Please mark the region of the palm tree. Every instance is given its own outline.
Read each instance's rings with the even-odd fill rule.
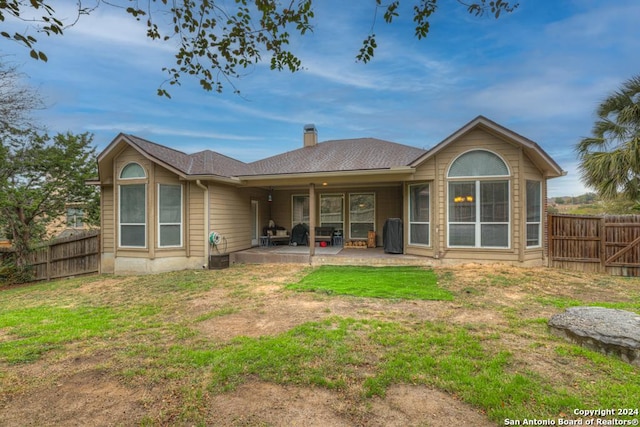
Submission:
[[[619,197],[630,200],[639,201],[640,197],[640,74],[625,82],[621,88],[604,100],[597,110],[599,119],[595,122],[592,132],[592,136],[582,139],[576,148],[580,162],[579,168],[583,182],[588,186],[596,190],[603,199],[614,199]]]

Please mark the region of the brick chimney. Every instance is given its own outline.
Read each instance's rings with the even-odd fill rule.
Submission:
[[[317,145],[318,141],[317,134],[317,130],[314,124],[308,124],[304,126],[304,132],[303,137],[304,147],[312,147]]]

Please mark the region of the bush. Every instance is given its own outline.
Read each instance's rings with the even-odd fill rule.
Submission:
[[[0,265],[0,285],[10,285],[28,282],[33,280],[32,268],[29,266],[20,267],[16,265],[15,261],[11,259],[5,259]]]

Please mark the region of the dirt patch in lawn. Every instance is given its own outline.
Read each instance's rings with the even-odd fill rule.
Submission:
[[[478,409],[462,402],[452,395],[423,386],[398,384],[387,389],[385,397],[363,398],[357,386],[338,391],[321,388],[274,384],[251,379],[227,393],[215,394],[192,378],[128,376],[123,371],[136,369],[136,360],[122,360],[128,349],[121,343],[102,342],[87,348],[79,342],[68,346],[64,352],[52,352],[35,362],[21,365],[0,365],[0,425],[184,425],[191,424],[181,419],[190,387],[202,395],[203,406],[192,409],[207,420],[207,425],[242,426],[394,426],[495,425]],[[305,267],[297,265],[264,265],[260,266],[238,266],[219,272],[199,272],[217,284],[208,290],[185,298],[183,303],[174,302],[176,312],[165,318],[179,319],[203,339],[222,344],[238,336],[256,337],[277,335],[304,323],[335,316],[414,324],[426,321],[441,321],[464,326],[480,334],[485,333],[503,347],[514,349],[514,362],[563,383],[571,383],[564,359],[552,351],[543,319],[562,310],[549,302],[559,298],[575,298],[586,303],[593,301],[628,301],[638,297],[640,288],[635,281],[632,293],[626,279],[542,269],[526,269],[504,266],[469,265],[436,270],[441,285],[455,294],[454,301],[395,301],[291,292],[283,285],[296,281],[305,274]],[[125,292],[135,279],[111,277],[100,281],[93,280],[73,291],[77,294],[108,298],[110,291]],[[533,325],[522,335],[515,326],[519,322]],[[14,338],[0,329],[0,342]],[[147,362],[138,355],[141,365]]]

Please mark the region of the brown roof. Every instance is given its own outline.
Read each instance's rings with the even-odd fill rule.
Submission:
[[[330,172],[364,170],[389,169],[395,167],[407,166],[416,159],[425,154],[427,150],[373,138],[361,138],[359,139],[333,140],[319,143],[314,146],[302,148],[254,162],[249,164],[251,172],[245,175],[258,175],[287,174],[311,172]]]
[[[318,143],[313,146],[300,148],[251,163],[245,163],[209,150],[189,154],[157,144],[135,136],[121,134],[113,141],[112,145],[122,137],[150,158],[184,176],[215,176],[227,178],[247,177],[265,175],[281,175],[311,173],[384,170],[403,167],[416,167],[467,132],[478,127],[519,143],[535,163],[551,177],[560,176],[564,171],[535,143],[481,116],[479,116],[431,149],[427,150],[373,138],[334,140]],[[111,144],[99,157],[99,161],[110,150]]]
[[[191,175],[214,175],[226,177],[231,177],[248,173],[248,165],[245,163],[215,152],[209,150],[205,150],[197,153],[189,154],[154,143],[132,135],[125,135],[127,140],[151,157],[177,170],[186,176]]]

